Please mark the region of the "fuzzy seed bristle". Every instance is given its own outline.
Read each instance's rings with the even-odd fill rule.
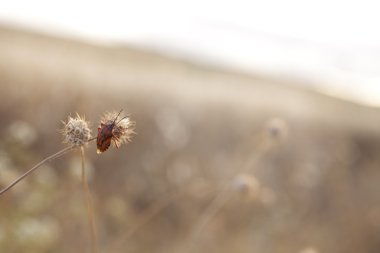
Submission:
[[[131,121],[129,116],[121,117],[119,112],[113,112],[109,113],[106,113],[102,119],[101,118],[101,123],[99,128],[100,130],[100,135],[98,132],[98,140],[100,139],[102,141],[98,141],[98,149],[97,152],[100,153],[104,152],[108,147],[108,145],[105,149],[102,145],[106,140],[108,136],[109,136],[114,146],[119,147],[123,144],[130,142],[132,137],[135,133],[134,130],[135,122]],[[110,132],[101,130],[105,127],[108,127],[112,125]]]
[[[74,118],[73,118],[69,116],[67,122],[63,122],[64,126],[65,127],[61,130],[64,136],[64,142],[73,144],[73,145],[77,146],[81,146],[87,143],[91,138],[91,131],[87,123],[84,118],[82,118],[78,115]]]

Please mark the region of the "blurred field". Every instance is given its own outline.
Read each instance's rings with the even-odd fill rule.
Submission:
[[[0,186],[4,187],[38,161],[64,147],[59,131],[63,120],[77,112],[91,121],[94,133],[101,115],[106,111],[124,109],[137,122],[136,135],[132,143],[97,156],[94,142],[88,146],[86,156],[95,207],[100,252],[198,252],[335,253],[380,252],[380,111],[306,90],[297,85],[301,81],[257,74],[250,75],[195,64],[135,48],[122,46],[104,47],[2,27],[0,31],[0,118]],[[80,153],[73,152],[44,166],[0,198],[0,252],[88,252],[88,230],[80,178]]]

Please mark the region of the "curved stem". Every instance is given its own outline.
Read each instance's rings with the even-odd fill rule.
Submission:
[[[33,172],[38,168],[45,163],[58,157],[65,154],[66,153],[74,148],[74,146],[69,146],[71,147],[67,147],[48,157],[43,160],[30,169],[18,178],[5,188],[4,189],[0,191],[0,195],[1,195],[10,189],[23,179]]]

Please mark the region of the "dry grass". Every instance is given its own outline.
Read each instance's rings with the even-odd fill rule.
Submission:
[[[379,251],[380,208],[379,193],[380,140],[379,113],[376,109],[364,107],[293,87],[286,80],[244,75],[191,64],[128,48],[105,48],[4,29],[0,30],[0,87],[3,95],[0,104],[1,125],[0,130],[0,186],[4,186],[46,155],[61,148],[60,122],[69,113],[85,114],[90,121],[97,122],[99,113],[116,108],[126,108],[137,122],[135,138],[132,143],[117,150],[97,156],[94,144],[86,151],[86,166],[89,183],[92,190],[100,252],[183,252],[190,242],[195,245],[191,252],[322,252],[341,252],[350,253]],[[73,152],[63,159],[51,162],[0,198],[0,252],[85,252],[88,233],[80,176],[81,164],[80,153]],[[257,181],[259,186],[251,196],[239,182],[237,188],[234,179],[243,170]],[[211,203],[226,187],[230,193],[200,228],[200,223]],[[273,129],[272,118],[281,118],[285,125]],[[288,135],[282,135],[284,126]]]

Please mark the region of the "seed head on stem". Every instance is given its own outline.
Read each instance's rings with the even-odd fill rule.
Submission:
[[[73,118],[69,116],[67,122],[63,122],[64,126],[65,127],[61,130],[64,136],[64,142],[69,143],[75,146],[82,146],[88,142],[91,138],[91,131],[87,123],[84,118],[81,118],[77,113],[77,117]]]

